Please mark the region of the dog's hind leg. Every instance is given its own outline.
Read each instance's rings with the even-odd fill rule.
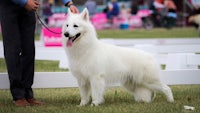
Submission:
[[[91,106],[97,106],[102,103],[104,102],[103,93],[104,95],[105,87],[105,81],[103,77],[102,78],[100,74],[99,76],[93,76],[90,78],[90,82],[92,95],[92,102]]]
[[[156,91],[160,91],[164,93],[167,98],[168,102],[174,102],[174,100],[173,95],[171,90],[166,84],[158,82],[154,82],[156,83],[148,83],[144,85],[152,90]]]
[[[135,101],[139,102],[143,102],[148,103],[152,101],[154,99],[155,95],[154,91],[151,90],[142,86],[137,85],[133,85],[135,84],[128,82],[126,82],[122,84],[124,88],[125,87],[130,93],[132,93],[135,99]]]
[[[133,95],[134,95],[135,101],[139,102],[143,102],[148,103],[152,102],[155,97],[156,93],[155,95],[155,92],[147,88],[142,86],[137,86],[139,87],[135,88]]]
[[[88,104],[90,100],[91,92],[91,88],[90,84],[88,80],[80,79],[78,79],[78,83],[80,92],[81,98],[80,106],[84,106]]]

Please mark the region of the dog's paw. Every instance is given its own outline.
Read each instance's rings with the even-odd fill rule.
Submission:
[[[86,106],[88,103],[88,101],[81,101],[80,105],[78,106]]]
[[[106,101],[103,99],[99,101],[92,101],[91,106],[98,106]]]
[[[86,106],[88,104],[84,103],[80,103],[79,106],[81,107],[82,106]]]
[[[92,101],[91,105],[91,107],[98,106],[100,105],[97,103],[93,103]]]
[[[142,102],[147,103],[151,103],[154,99],[156,95],[155,92],[145,88],[141,87],[142,88],[138,88],[135,90],[134,97],[136,102]]]
[[[166,100],[169,102],[172,103],[174,102],[174,99],[172,98]]]

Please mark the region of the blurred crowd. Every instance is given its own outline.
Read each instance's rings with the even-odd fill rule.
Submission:
[[[107,17],[110,21],[114,20],[111,18],[116,17],[126,18],[125,19],[125,20],[129,20],[132,15],[137,15],[139,10],[146,9],[151,11],[151,13],[145,17],[142,17],[143,24],[144,23],[145,23],[148,17],[149,18],[150,18],[152,22],[155,27],[159,27],[163,26],[169,28],[175,25],[176,17],[177,19],[176,8],[177,10],[175,3],[174,4],[173,0],[153,0],[149,1],[139,0],[133,0],[131,3],[130,7],[127,8],[124,4],[121,4],[121,7],[118,5],[117,0],[111,0],[111,3],[109,3],[108,8],[109,9],[105,11],[107,15]]]
[[[102,11],[106,16],[107,22],[107,24],[111,25],[115,24],[113,20],[120,19],[124,21],[116,21],[118,22],[122,22],[121,24],[125,23],[129,25],[130,23],[130,26],[133,22],[133,16],[140,16],[142,22],[142,26],[147,28],[150,27],[150,28],[155,27],[160,27],[171,28],[175,26],[176,26],[178,16],[177,9],[177,4],[176,0],[131,0],[128,4],[125,2],[119,2],[116,0],[110,0]],[[199,14],[200,14],[200,0],[184,0],[186,1],[191,5],[193,10],[191,14],[190,15],[189,22],[194,23],[195,26],[198,27],[200,23],[196,22],[195,18],[193,17]],[[43,0],[42,15],[46,23],[48,23],[48,18],[53,14],[52,7],[52,3],[47,0]],[[97,12],[97,4],[95,0],[88,0],[84,3],[83,7],[87,7],[91,18],[96,14],[100,12]],[[149,14],[144,16],[141,16],[141,10],[145,11],[144,10],[149,12]]]
[[[189,18],[189,22],[193,24],[195,27],[199,29],[199,37],[200,35],[200,0],[190,0],[190,4],[191,3],[193,7],[193,11]]]

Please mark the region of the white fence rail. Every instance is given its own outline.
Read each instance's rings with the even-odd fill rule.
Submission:
[[[74,87],[78,87],[76,79],[74,78],[70,72],[36,72],[35,74],[33,88],[59,88]],[[161,80],[165,83],[169,85],[173,85],[188,84],[200,84],[200,70],[162,70],[161,73]],[[7,73],[0,73],[0,89],[8,89],[9,87],[9,82]],[[120,84],[116,84],[114,85],[118,85]],[[111,84],[110,84],[111,86],[113,85]]]

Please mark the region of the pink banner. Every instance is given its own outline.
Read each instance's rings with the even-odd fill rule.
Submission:
[[[46,28],[42,28],[42,32],[43,36],[44,44],[46,47],[51,46],[62,46],[62,43],[61,34],[56,34],[51,32],[47,29]],[[49,28],[50,30],[57,33],[61,33],[62,29],[61,31],[61,28]]]

